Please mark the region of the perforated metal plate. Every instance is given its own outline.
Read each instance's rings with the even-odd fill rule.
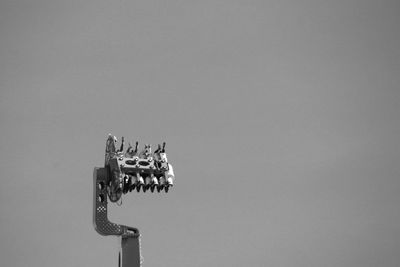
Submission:
[[[107,169],[103,168],[94,168],[94,197],[93,201],[94,205],[93,210],[93,221],[94,227],[97,232],[102,235],[114,235],[126,237],[139,237],[139,229],[131,227],[114,223],[108,220],[108,208],[107,189],[106,187],[108,179],[107,176]]]
[[[107,169],[103,168],[94,168],[94,177],[93,222],[95,230],[100,234],[105,236],[112,235],[120,236],[121,240],[121,244],[118,267],[138,267],[142,266],[143,259],[141,256],[140,235],[138,229],[131,227],[110,222],[108,219],[107,210],[108,199],[107,198],[107,190],[106,186],[108,181],[107,174]]]

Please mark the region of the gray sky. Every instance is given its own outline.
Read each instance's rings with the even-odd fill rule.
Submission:
[[[400,5],[397,1],[317,0],[259,1],[10,1],[0,2],[0,123],[3,137],[0,141],[0,258],[2,266],[116,266],[118,241],[113,237],[101,237],[92,227],[92,168],[103,165],[105,142],[108,132],[134,141],[156,143],[166,141],[170,160],[174,166],[177,184],[169,194],[130,194],[124,197],[122,207],[111,206],[111,220],[140,228],[142,235],[142,252],[145,266],[361,266],[400,266],[400,226],[400,89]]]

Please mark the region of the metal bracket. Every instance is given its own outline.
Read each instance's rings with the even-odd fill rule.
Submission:
[[[114,223],[108,220],[107,210],[108,211],[107,187],[108,177],[108,170],[105,168],[94,168],[94,180],[93,219],[94,228],[99,234],[104,236],[111,235],[119,236],[121,239],[121,246],[119,256],[118,267],[140,267],[142,264],[142,259],[140,253],[140,238],[139,229]]]

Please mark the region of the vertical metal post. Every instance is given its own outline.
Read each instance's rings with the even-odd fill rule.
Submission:
[[[120,258],[120,267],[132,267],[141,266],[142,261],[140,253],[140,237],[125,237],[121,236],[120,239],[121,239]]]

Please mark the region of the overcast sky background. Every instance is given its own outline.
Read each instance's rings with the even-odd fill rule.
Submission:
[[[92,194],[93,168],[104,163],[105,142],[108,133],[144,144],[166,141],[168,155],[176,173],[176,185],[169,194],[132,193],[124,197],[122,207],[111,206],[111,220],[140,228],[142,235],[142,252],[145,266],[329,266],[400,266],[400,5],[398,1],[341,0],[203,1],[54,1],[2,0],[0,4],[0,160],[0,262],[2,266],[105,266],[117,266],[117,238],[99,236],[92,226]]]

